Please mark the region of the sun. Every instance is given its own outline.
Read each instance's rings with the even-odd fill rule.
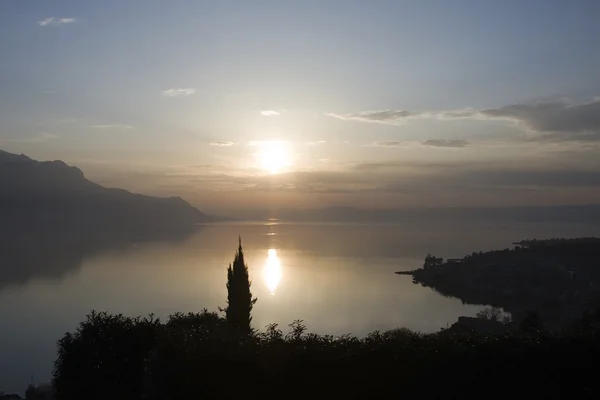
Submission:
[[[258,143],[259,151],[257,154],[258,161],[262,169],[272,174],[281,173],[283,169],[291,164],[291,154],[289,146],[286,142],[274,141],[266,141]]]

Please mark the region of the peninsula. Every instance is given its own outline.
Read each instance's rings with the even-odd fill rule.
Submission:
[[[431,288],[444,295],[457,298],[468,304],[483,304],[501,308],[513,315],[513,320],[518,320],[529,311],[536,310],[549,328],[560,329],[567,326],[600,299],[600,238],[589,238],[536,240],[525,240],[514,243],[514,248],[484,252],[475,252],[460,259],[445,260],[430,255],[426,257],[423,268],[412,271],[413,282]]]

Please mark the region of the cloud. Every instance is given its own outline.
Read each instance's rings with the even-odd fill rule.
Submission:
[[[532,104],[516,104],[494,109],[487,109],[479,111],[479,114],[491,118],[504,118],[523,123],[531,130],[539,132],[575,132],[600,131],[600,99],[592,102],[583,104],[571,104],[567,102],[551,102]]]
[[[213,141],[209,143],[212,146],[216,146],[225,147],[234,145],[234,143],[229,141]]]
[[[463,148],[468,146],[469,142],[465,140],[459,139],[432,139],[421,142],[422,145],[427,146],[433,147],[454,148]]]
[[[376,123],[395,124],[401,124],[408,118],[420,115],[404,110],[380,110],[378,111],[367,111],[351,114],[343,114],[327,113],[328,116],[343,120],[351,120]]]
[[[366,146],[381,147],[402,147],[410,145],[419,144],[426,146],[432,147],[455,148],[461,148],[466,147],[470,144],[468,141],[460,139],[431,139],[420,142],[384,141],[376,141],[371,144]]]
[[[595,99],[591,102],[576,104],[569,102],[549,102],[530,104],[516,104],[494,109],[479,110],[478,115],[490,118],[507,119],[523,126],[530,131],[545,134],[537,139],[557,141],[565,140],[594,141],[600,140],[600,99]]]
[[[260,112],[263,116],[276,116],[280,115],[280,113],[276,111],[272,110],[264,110]]]
[[[396,141],[376,141],[372,143],[372,146],[379,147],[398,147],[405,146],[405,144],[404,142]]]
[[[352,114],[336,114],[330,113],[325,115],[344,120],[353,120],[365,122],[399,125],[412,118],[425,118],[441,120],[463,119],[482,120],[506,120],[515,123],[530,133],[536,134],[526,140],[535,141],[600,141],[600,98],[594,98],[591,102],[577,103],[566,101],[548,101],[544,102],[515,104],[494,108],[477,110],[471,109],[418,112],[399,110],[365,111]],[[467,143],[457,146],[460,142],[445,143],[434,141],[426,141],[428,145],[436,145],[440,147],[464,147]]]
[[[177,97],[193,95],[196,91],[195,88],[172,88],[167,90],[163,91],[163,95],[165,96],[172,97]]]
[[[38,21],[38,25],[43,27],[50,26],[59,26],[73,23],[75,22],[75,18],[62,18],[48,17],[48,18]]]
[[[501,165],[476,164],[418,165],[395,163],[381,163],[374,169],[372,165],[357,164],[354,168],[332,171],[323,170],[305,171],[295,171],[282,174],[265,176],[256,174],[247,175],[211,174],[198,174],[188,179],[187,183],[213,185],[237,190],[241,189],[258,192],[265,191],[337,193],[388,193],[407,194],[418,196],[429,196],[438,194],[463,196],[467,193],[481,194],[489,190],[504,194],[508,191],[526,197],[531,190],[561,190],[565,193],[565,188],[586,188],[596,190],[600,187],[600,170],[594,169],[569,168],[561,169],[544,169],[525,166],[507,168]]]
[[[97,125],[93,125],[89,127],[93,129],[108,130],[127,130],[134,129],[134,127],[130,125],[122,124],[101,124]]]
[[[464,171],[462,175],[466,182],[472,185],[476,185],[524,187],[591,187],[600,188],[600,171],[584,169],[567,169],[563,170],[553,169],[547,170],[527,168],[511,168],[509,169],[491,169],[478,171],[474,170]]]
[[[596,98],[590,102],[578,103],[567,101],[552,101],[514,104],[495,108],[476,110],[469,109],[444,111],[437,113],[421,113],[419,117],[433,117],[441,120],[460,119],[495,120],[504,120],[511,121],[530,133],[536,134],[526,140],[533,141],[600,141],[600,99]]]
[[[311,141],[307,143],[308,145],[313,146],[323,144],[327,142],[323,140],[318,140],[320,141]]]

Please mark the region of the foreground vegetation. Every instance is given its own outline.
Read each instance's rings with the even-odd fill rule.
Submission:
[[[571,331],[563,334],[551,334],[540,330],[507,332],[501,335],[457,334],[447,332],[425,335],[403,329],[383,333],[375,332],[362,339],[348,336],[336,337],[307,334],[301,321],[295,321],[286,335],[275,325],[243,337],[231,333],[224,317],[205,311],[195,314],[175,314],[164,323],[154,318],[131,318],[94,312],[71,334],[67,334],[59,343],[59,353],[54,372],[54,383],[59,399],[142,399],[263,398],[276,395],[288,398],[378,398],[386,396],[420,396],[443,398],[522,396],[537,398],[573,397],[586,398],[600,392],[600,382],[584,377],[598,371],[597,356],[600,350],[600,335],[594,330]]]

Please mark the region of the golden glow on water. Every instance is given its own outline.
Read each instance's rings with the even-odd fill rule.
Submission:
[[[277,288],[281,280],[282,276],[282,269],[280,260],[276,249],[269,249],[267,259],[263,269],[263,275],[265,284],[272,295],[274,295]]]

